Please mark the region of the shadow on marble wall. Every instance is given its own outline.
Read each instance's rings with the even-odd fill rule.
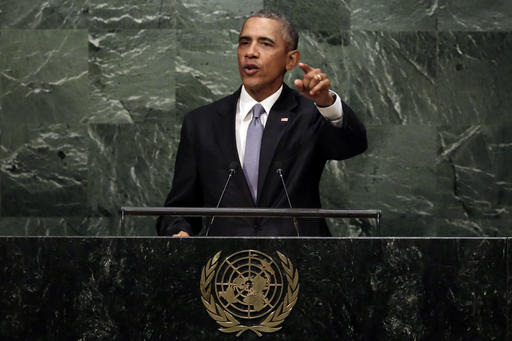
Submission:
[[[512,234],[512,177],[508,166],[512,160],[511,116],[512,98],[512,3],[498,0],[490,4],[482,1],[324,0],[313,3],[265,0],[246,2],[234,0],[99,1],[53,0],[49,1],[5,0],[0,5],[0,234],[7,235],[150,235],[154,233],[151,219],[121,224],[118,210],[120,205],[161,205],[170,186],[181,121],[185,112],[234,92],[240,84],[236,63],[237,35],[246,15],[262,7],[280,9],[296,21],[301,35],[300,47],[304,61],[323,69],[332,81],[334,88],[368,126],[369,150],[364,155],[344,162],[329,162],[321,186],[325,208],[380,208],[384,215],[382,230],[383,235],[412,236],[503,236]],[[374,227],[370,222],[354,220],[331,223],[335,234],[362,235]],[[296,69],[285,77],[290,85],[301,72]]]

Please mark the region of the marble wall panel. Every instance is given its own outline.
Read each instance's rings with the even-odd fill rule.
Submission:
[[[108,236],[131,235],[123,232],[119,218],[104,217],[70,216],[68,217],[0,217],[0,235],[3,236]],[[139,227],[141,231],[143,227],[142,223]]]
[[[439,2],[440,6],[438,27],[440,31],[510,31],[512,28],[512,3],[507,0],[496,0],[492,1],[476,0],[444,0]]]
[[[438,214],[438,194],[431,189],[436,187],[435,164],[438,146],[437,132],[435,128],[421,125],[409,125],[405,126],[388,125],[384,126],[367,126],[369,148],[365,153],[355,158],[341,162],[330,162],[322,178],[321,185],[322,201],[325,207],[344,209],[381,209],[383,213],[383,222],[380,233],[385,236],[436,235],[432,221]],[[360,226],[363,230],[368,227]]]
[[[174,160],[178,145],[179,135],[172,122],[164,122],[133,125],[90,125],[88,132],[90,137],[88,173],[88,205],[95,216],[119,216],[121,206],[158,206],[162,205],[170,188],[173,175]]]
[[[200,106],[214,101],[235,92],[241,85],[238,68],[237,59],[238,31],[224,30],[201,30],[197,31],[179,30],[177,34],[176,81],[176,108],[178,115],[178,120],[180,124],[184,114]]]
[[[127,123],[162,120],[174,120],[175,98],[174,94],[175,82],[174,62],[176,53],[175,31],[165,29],[151,30],[125,30],[117,32],[90,32],[89,39],[89,66],[90,116],[84,121],[92,123]]]
[[[439,37],[439,68],[436,94],[439,104],[439,123],[460,125],[475,124],[511,124],[512,120],[511,110],[512,104],[512,84],[510,80],[512,76],[512,35],[508,32],[440,32]]]
[[[509,172],[506,172],[505,160],[511,161],[510,146],[510,137],[504,132],[509,130],[508,126],[503,127],[492,126],[440,127],[439,132],[441,147],[436,170],[438,182],[437,189],[440,195],[440,216],[445,218],[446,223],[454,229],[458,228],[473,231],[478,235],[507,235],[511,233],[510,225],[512,204],[511,197],[511,184]]]
[[[0,180],[2,184],[2,216],[81,216],[87,214],[87,209],[84,204],[87,198],[87,169],[88,165],[87,150],[87,139],[82,128],[73,129],[64,124],[55,124],[47,127],[32,131],[32,138],[0,161]]]
[[[240,1],[238,0],[218,0],[214,1],[206,0],[176,0],[177,4],[176,15],[177,19],[176,28],[188,31],[199,31],[207,29],[222,30],[220,29],[239,31],[247,16],[263,7],[263,0]]]
[[[437,15],[439,4],[439,0],[420,0],[416,1],[402,0],[352,0],[350,4],[351,11],[350,24],[351,30],[384,31],[435,31],[437,28]]]
[[[2,189],[3,186],[2,185],[1,177],[0,180],[0,217],[2,217],[2,204],[3,200]],[[0,130],[0,139],[1,137],[1,128]],[[1,157],[3,160],[3,155]]]
[[[0,217],[0,236],[99,236],[103,237],[110,236],[155,236],[156,232],[155,224],[156,222],[156,217],[141,217],[127,216],[122,219],[115,211],[116,215],[102,216],[77,216],[45,217]]]
[[[377,220],[373,218],[359,218],[355,219],[327,218],[326,221],[329,229],[333,237],[377,237],[382,235],[381,230],[381,226]],[[335,209],[340,209],[339,207],[335,207]]]
[[[96,0],[88,0],[89,10],[89,28],[96,30],[99,29],[154,29],[159,28],[170,29],[175,27],[176,21],[175,14],[176,4],[176,0],[148,0],[144,1],[132,0],[110,0],[106,1]]]
[[[1,159],[8,155],[8,149],[2,145],[3,138],[3,126],[4,125],[0,124],[0,159]],[[0,77],[0,119],[5,116],[2,105],[2,101],[1,98],[3,97],[4,93],[3,89],[4,85],[3,86],[4,81],[2,77]],[[1,195],[0,197],[0,207],[1,205]],[[1,192],[1,184],[0,186],[0,194]]]
[[[313,2],[305,1],[281,0],[264,0],[264,7],[285,13],[299,30],[320,31],[345,30],[349,30],[350,26],[350,6],[351,0],[321,0]]]
[[[486,142],[488,147],[492,166],[493,166],[493,172],[495,176],[496,182],[500,189],[499,194],[499,203],[502,203],[507,206],[511,206],[512,200],[512,172],[510,172],[510,162],[512,159],[512,138],[510,134],[510,125],[497,126],[492,126],[484,127]]]
[[[500,217],[485,219],[487,218],[473,218],[469,219],[465,217],[457,218],[442,218],[440,222],[437,226],[438,236],[455,237],[476,237],[483,236],[498,237],[502,236],[504,237],[512,235],[512,219],[508,218],[506,217]]]
[[[346,55],[346,66],[350,75],[350,92],[347,101],[354,109],[365,124],[370,125],[392,124],[435,125],[438,119],[435,89],[437,70],[437,37],[435,33],[425,32],[400,32],[396,33],[364,31],[351,31],[350,36],[350,45],[343,48]]]
[[[114,220],[110,219],[109,222],[110,223],[117,228],[113,231],[119,236],[146,236],[150,237],[156,235],[156,217],[149,216],[143,217],[130,216],[126,216],[122,219],[116,219]],[[160,201],[158,205],[162,205],[164,203]],[[170,186],[164,190],[167,191],[170,189]]]
[[[502,236],[512,234],[510,219],[512,181],[508,165],[512,160],[510,137],[512,94],[511,4],[503,0],[493,2],[448,0],[388,1],[323,0],[318,2],[207,0],[92,1],[76,0],[22,1],[3,0],[0,5],[0,215],[28,219],[29,230],[46,232],[46,215],[55,220],[58,209],[64,206],[63,220],[79,215],[85,220],[92,210],[101,223],[81,223],[81,230],[93,234],[94,225],[101,235],[137,233],[136,223],[118,224],[118,206],[126,201],[119,193],[131,193],[134,202],[162,204],[172,178],[173,154],[177,146],[182,116],[189,111],[233,92],[241,85],[236,62],[237,34],[246,16],[261,7],[280,9],[288,14],[300,29],[302,61],[324,70],[331,80],[335,91],[352,106],[369,129],[370,149],[365,155],[346,161],[329,163],[322,181],[323,206],[334,208],[382,208],[384,235]],[[127,171],[134,161],[127,156],[134,150],[141,153],[142,164],[153,165],[143,151],[154,147],[149,139],[152,124],[160,145],[167,144],[165,168],[149,166],[146,175],[136,174],[143,187],[159,183],[160,189],[144,196]],[[373,222],[353,220],[332,223],[333,233],[361,236],[375,228]],[[286,81],[290,86],[302,73],[298,68],[287,74]],[[38,207],[43,195],[51,198]],[[85,209],[75,203],[85,198]],[[111,186],[113,177],[118,177],[117,184]],[[67,156],[60,160],[59,150]]]
[[[141,217],[127,216],[123,218],[118,215],[118,210],[107,216],[85,216],[27,217],[0,217],[0,236],[107,236],[155,236],[156,232],[155,224],[156,222],[156,217]]]
[[[87,28],[87,21],[89,9],[87,0],[4,0],[0,4],[0,28],[43,29],[66,29]]]
[[[87,115],[87,50],[86,41],[87,31],[83,30],[0,30],[0,44],[2,48],[0,54],[0,75],[3,93],[0,98],[0,124],[3,129],[1,145],[6,149],[11,152],[33,137],[30,131],[56,123],[64,123],[74,125]]]

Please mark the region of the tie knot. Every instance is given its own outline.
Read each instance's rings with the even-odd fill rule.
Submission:
[[[266,111],[260,103],[258,103],[254,105],[252,109],[253,114],[253,118],[259,118],[261,114],[262,114]]]

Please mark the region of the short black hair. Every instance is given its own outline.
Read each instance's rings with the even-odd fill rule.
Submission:
[[[281,30],[282,34],[287,46],[288,51],[295,50],[298,48],[299,35],[297,31],[294,26],[288,18],[283,14],[274,10],[268,9],[262,9],[255,12],[248,17],[246,21],[251,18],[255,17],[273,19],[278,21],[282,23]]]

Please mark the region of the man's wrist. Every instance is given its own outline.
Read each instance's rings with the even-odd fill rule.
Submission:
[[[315,102],[316,105],[321,108],[325,108],[330,106],[334,104],[336,101],[336,94],[330,91],[328,96],[330,97],[330,101],[328,103],[328,101],[320,103]]]
[[[342,119],[343,114],[343,110],[341,100],[339,96],[334,91],[330,90],[331,95],[333,96],[334,102],[334,103],[329,106],[325,107],[322,107],[315,103],[316,106],[322,116],[329,121],[337,121]]]

